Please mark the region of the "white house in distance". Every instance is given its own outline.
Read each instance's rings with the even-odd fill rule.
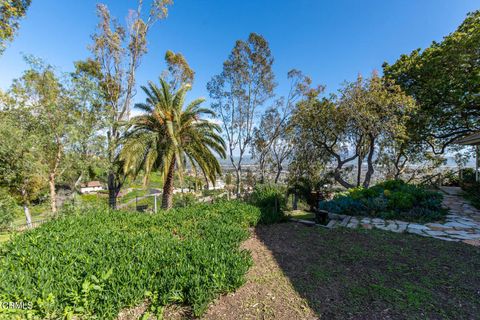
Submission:
[[[95,193],[104,189],[100,181],[91,181],[81,185],[80,190],[80,191],[82,194],[91,193]]]

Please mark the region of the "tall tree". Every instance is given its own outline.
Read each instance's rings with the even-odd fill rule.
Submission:
[[[172,90],[176,91],[183,85],[187,84],[192,86],[194,81],[195,73],[188,63],[184,56],[180,53],[175,53],[169,50],[165,53],[165,61],[167,65],[167,69],[162,76],[162,78],[167,79]]]
[[[321,86],[314,88],[311,87],[311,79],[298,70],[293,69],[288,72],[288,78],[290,81],[290,88],[287,95],[276,99],[274,105],[266,110],[262,116],[259,127],[254,129],[254,138],[252,146],[252,156],[257,159],[260,171],[260,181],[264,183],[265,177],[265,173],[268,166],[272,166],[275,173],[275,183],[277,183],[283,168],[284,163],[291,155],[293,148],[290,121],[291,116],[295,109],[296,105],[300,100],[316,96],[325,89]]]
[[[253,132],[256,114],[258,110],[266,101],[272,97],[275,86],[274,75],[272,70],[273,58],[267,41],[260,35],[251,32],[247,41],[238,40],[228,58],[223,65],[223,70],[220,74],[213,77],[207,86],[210,96],[213,100],[212,107],[218,114],[223,126],[223,132],[227,142],[230,161],[235,170],[236,178],[236,193],[240,194],[240,187],[242,171],[242,164],[246,152],[250,147],[254,137]]]
[[[136,10],[131,10],[128,17],[128,22],[126,27],[121,26],[116,19],[112,18],[108,9],[104,4],[97,5],[97,12],[100,21],[96,32],[93,36],[93,44],[91,48],[94,58],[86,63],[93,63],[97,68],[96,74],[103,94],[103,106],[105,110],[108,127],[107,131],[108,159],[110,165],[108,177],[109,201],[111,207],[116,208],[116,199],[124,180],[120,175],[120,166],[117,161],[119,149],[119,141],[125,130],[124,124],[128,122],[132,100],[135,94],[136,74],[142,58],[147,53],[147,35],[156,21],[167,18],[168,6],[172,4],[172,0],[154,0],[146,16],[143,12],[143,1],[139,0]]]
[[[20,79],[15,80],[13,85],[10,91],[15,103],[14,107],[29,112],[33,115],[35,124],[32,128],[36,130],[38,141],[38,145],[42,147],[43,157],[45,164],[48,169],[48,182],[50,193],[51,210],[54,214],[57,210],[56,197],[56,182],[60,172],[60,168],[64,159],[65,150],[70,138],[70,132],[72,128],[72,102],[68,93],[68,88],[62,85],[55,73],[53,67],[33,58],[26,58],[32,68],[26,71]]]
[[[184,85],[176,92],[172,92],[166,80],[160,79],[160,88],[150,81],[148,87],[141,87],[147,96],[146,103],[136,104],[136,108],[146,113],[135,117],[130,120],[131,129],[127,132],[120,156],[125,173],[136,175],[141,169],[144,173],[146,182],[151,172],[157,170],[161,172],[164,182],[162,200],[162,207],[169,210],[172,206],[172,199],[174,184],[174,176],[176,169],[181,178],[185,165],[190,164],[193,169],[200,168],[205,177],[214,184],[217,176],[221,174],[221,169],[214,152],[225,159],[225,143],[219,135],[221,128],[216,124],[201,118],[205,116],[214,116],[212,110],[200,107],[204,99],[196,99],[184,108],[185,96],[189,85]]]
[[[21,18],[25,16],[28,8],[30,6],[31,0],[0,0],[0,56],[5,49],[7,41],[12,41],[19,26],[19,22]]]
[[[437,154],[441,154],[458,139],[472,132],[480,130],[480,50],[480,11],[476,11],[469,14],[457,30],[447,36],[440,42],[433,42],[430,47],[423,50],[418,49],[407,55],[403,55],[392,65],[385,63],[383,67],[385,76],[396,81],[406,93],[414,97],[419,105],[418,115],[409,122],[409,131],[413,134],[412,139],[418,144],[427,144]]]
[[[72,121],[76,124],[71,128],[69,146],[66,154],[68,166],[62,169],[64,173],[62,178],[64,182],[68,183],[73,189],[78,190],[81,182],[85,179],[98,179],[105,176],[106,170],[108,169],[106,155],[106,139],[102,130],[107,124],[106,122],[105,111],[102,105],[102,93],[97,82],[97,77],[92,75],[98,70],[91,71],[97,66],[90,60],[89,63],[81,62],[75,62],[75,71],[69,75],[69,94],[72,101]]]
[[[41,138],[36,135],[36,127],[35,120],[31,113],[18,109],[12,110],[3,108],[0,111],[0,135],[2,139],[0,146],[0,186],[6,188],[9,192],[23,207],[26,220],[27,226],[31,226],[32,220],[30,212],[30,204],[32,200],[36,200],[45,187],[47,179],[48,171],[43,158],[44,153],[41,146],[38,142]],[[12,100],[7,103],[7,108],[12,104]],[[2,105],[7,101],[3,100]]]
[[[406,123],[416,108],[412,98],[406,95],[399,87],[392,82],[381,78],[375,73],[368,80],[360,77],[354,82],[348,83],[339,91],[339,96],[334,96],[329,99],[309,99],[301,103],[294,117],[295,129],[300,141],[309,141],[318,148],[324,150],[336,163],[334,171],[335,180],[344,187],[363,186],[368,188],[375,169],[375,162],[374,155],[379,153],[380,147],[392,141],[398,141],[406,137]],[[345,166],[351,163],[357,159],[357,175],[354,183],[344,176]],[[367,170],[363,176],[362,167],[365,160],[367,165]]]

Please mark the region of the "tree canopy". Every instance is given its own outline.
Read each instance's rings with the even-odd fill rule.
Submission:
[[[415,132],[417,141],[421,141],[427,143],[435,153],[442,153],[456,140],[470,133],[480,130],[480,11],[476,11],[469,14],[459,27],[440,42],[433,42],[430,47],[423,50],[419,49],[415,50],[408,55],[404,54],[392,65],[385,63],[383,67],[385,76],[395,81],[408,94],[415,98],[420,107],[416,117],[411,119],[408,131]]]
[[[31,3],[31,0],[0,0],[0,56],[5,49],[7,42],[12,41],[19,27],[20,19],[26,15],[27,10]]]

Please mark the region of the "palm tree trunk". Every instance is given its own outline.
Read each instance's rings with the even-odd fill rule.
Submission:
[[[165,182],[163,187],[162,202],[162,208],[167,210],[171,208],[173,203],[172,203],[174,184],[174,174],[176,161],[174,157],[169,167]]]

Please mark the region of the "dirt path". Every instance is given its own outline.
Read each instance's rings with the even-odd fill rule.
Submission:
[[[271,251],[254,235],[243,244],[243,248],[250,251],[252,255],[254,263],[247,275],[247,280],[245,284],[234,293],[223,296],[216,300],[210,307],[202,319],[316,319],[315,313],[309,307],[307,301],[298,294],[287,277],[286,277],[277,263]]]

